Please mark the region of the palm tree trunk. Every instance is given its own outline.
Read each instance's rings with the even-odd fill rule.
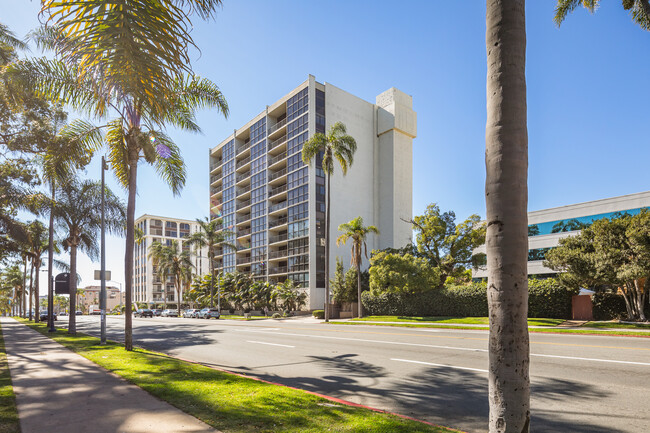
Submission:
[[[361,297],[361,274],[360,257],[358,257],[357,260],[357,272],[358,294],[358,316],[360,319],[363,315]]]
[[[213,253],[211,257],[209,253],[210,265],[210,308],[214,307],[213,306],[214,285],[214,255]]]
[[[24,262],[23,283],[21,291],[21,314],[22,318],[27,316],[26,309],[26,287],[27,265],[27,259],[25,256]]]
[[[77,280],[77,245],[73,243],[70,247],[70,296],[70,301],[71,305],[70,309],[68,333],[72,335],[76,335],[76,308]]]
[[[527,173],[528,159],[525,65],[526,36],[525,25],[525,0],[488,0],[486,17],[487,83],[486,164],[486,191],[488,282],[488,299],[490,322],[489,349],[489,433],[528,433],[530,428],[529,341],[527,325],[527,255],[528,249],[527,226]]]
[[[34,263],[32,260],[30,267],[30,278],[29,301],[29,321],[31,321],[33,317],[32,311],[34,307],[33,302],[36,304],[36,308],[39,309],[38,300],[38,295],[34,299],[33,283],[34,267]],[[38,322],[40,321],[40,312],[34,316],[36,316],[35,321]]]
[[[325,299],[324,318],[325,322],[329,322],[330,315],[329,296],[329,270],[330,236],[330,207],[331,201],[330,190],[331,192],[330,183],[331,175],[327,172],[327,199],[326,208],[325,231]]]
[[[40,279],[39,275],[40,273],[41,261],[40,256],[37,260],[35,268],[36,269],[34,279],[35,301],[37,309],[39,308],[39,302],[40,284],[39,286]],[[40,313],[36,315],[36,321],[40,321]]]
[[[127,213],[126,243],[125,262],[125,349],[130,352],[133,348],[132,331],[132,290],[133,268],[133,261],[135,240],[134,235],[134,220],[136,195],[137,163],[138,159],[136,154],[135,158],[130,158],[129,175]]]

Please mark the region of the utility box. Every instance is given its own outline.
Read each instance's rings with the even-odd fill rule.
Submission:
[[[70,273],[59,273],[55,278],[55,294],[70,294]]]

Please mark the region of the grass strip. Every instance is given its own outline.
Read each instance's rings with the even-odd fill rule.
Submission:
[[[360,319],[358,318],[352,319],[352,321],[372,321],[395,322],[415,322],[438,323],[485,325],[489,324],[489,317],[463,317],[441,316],[424,317],[418,316],[368,316]],[[561,319],[529,318],[528,321],[529,326],[556,326],[565,321]]]
[[[553,327],[547,328],[529,328],[529,333],[545,333],[568,334],[598,335],[609,336],[644,337],[650,338],[650,332],[618,331],[600,331],[596,329],[565,329]],[[340,325],[355,325],[378,326],[404,327],[413,328],[429,328],[455,330],[480,330],[489,331],[489,326],[455,326],[442,324],[430,323],[423,324],[417,323],[381,323],[346,321],[344,322],[329,322],[329,324]]]
[[[417,432],[440,433],[457,431],[362,408],[336,403],[303,391],[259,381],[173,358],[166,355],[138,348],[128,353],[119,343],[109,342],[104,346],[99,345],[99,339],[83,334],[71,336],[63,330],[48,334],[46,325],[22,322],[26,325],[101,366],[187,413],[226,433],[235,432],[377,432],[396,433]]]
[[[620,329],[644,329],[650,331],[650,324],[638,323],[632,323],[606,322],[587,322],[583,327],[601,328]]]
[[[20,427],[14,392],[7,360],[2,332],[2,328],[0,323],[0,433],[20,433]]]

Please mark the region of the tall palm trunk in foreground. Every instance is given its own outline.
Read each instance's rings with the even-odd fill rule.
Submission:
[[[527,325],[527,258],[528,248],[527,225],[527,120],[525,64],[526,37],[524,0],[488,0],[486,16],[487,86],[486,163],[486,189],[488,288],[488,299],[490,324],[489,347],[489,433],[528,433],[530,420],[529,357],[529,341]]]

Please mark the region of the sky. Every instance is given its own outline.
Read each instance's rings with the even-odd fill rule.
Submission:
[[[198,119],[204,134],[196,135],[170,130],[170,135],[181,146],[188,173],[185,190],[176,198],[148,166],[139,167],[136,218],[145,213],[191,220],[209,215],[208,152],[228,135],[312,75],[368,101],[393,86],[412,96],[418,119],[418,135],[413,144],[413,215],[421,214],[429,203],[436,203],[444,210],[453,210],[461,220],[474,213],[484,217],[486,94],[485,1],[408,0],[401,2],[378,0],[331,0],[326,2],[298,0],[225,0],[215,20],[204,23],[195,18],[192,36],[200,50],[192,53],[194,72],[217,83],[228,102],[231,113],[227,119],[215,111],[200,112]],[[527,1],[527,87],[529,155],[529,207],[531,211],[649,190],[648,163],[650,159],[649,111],[650,32],[641,30],[617,1],[606,1],[594,15],[579,7],[559,28],[553,23],[554,1]],[[39,1],[0,0],[0,20],[21,37],[38,25]],[[107,269],[113,270],[113,280],[124,283],[124,239],[109,237],[107,244]],[[79,262],[81,286],[94,284],[92,271],[100,266],[81,255]],[[93,161],[82,176],[99,180],[100,174],[98,161]],[[108,174],[108,186],[126,199],[126,194]],[[35,49],[28,55],[39,55]]]

